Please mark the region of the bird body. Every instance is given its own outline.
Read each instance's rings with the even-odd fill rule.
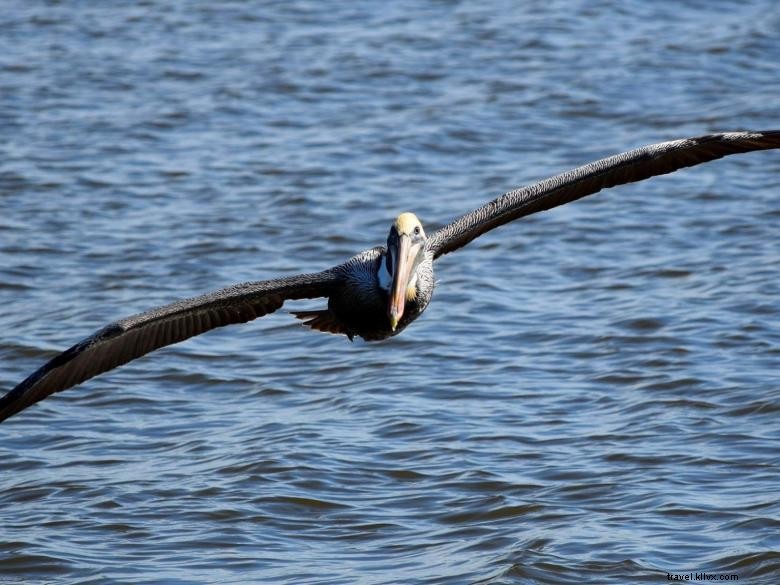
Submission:
[[[226,325],[245,322],[276,311],[288,300],[327,298],[327,307],[318,310],[293,312],[308,328],[374,341],[397,335],[422,314],[430,302],[434,287],[433,263],[436,259],[461,247],[488,231],[524,216],[558,206],[617,185],[641,180],[737,153],[780,148],[780,131],[722,133],[650,145],[594,162],[523,188],[511,191],[459,218],[427,237],[419,219],[412,213],[401,213],[390,227],[386,247],[375,247],[354,256],[341,264],[321,272],[235,285],[212,293],[175,302],[110,324],[50,360],[0,399],[0,421],[47,397],[157,349]]]
[[[389,276],[385,270],[387,250],[383,247],[376,247],[360,253],[333,269],[337,279],[329,295],[327,308],[323,310],[303,311],[293,311],[294,315],[304,321],[304,325],[319,331],[347,335],[351,341],[356,335],[367,341],[379,341],[398,334],[421,315],[431,300],[434,284],[432,255],[428,254],[418,267],[415,280],[405,291],[406,307],[402,318],[393,331],[387,311],[389,292]]]

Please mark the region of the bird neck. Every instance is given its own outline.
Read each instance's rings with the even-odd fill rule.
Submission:
[[[380,288],[385,291],[389,292],[392,285],[393,276],[388,272],[384,254],[383,253],[377,272],[377,281]],[[417,276],[417,267],[415,266],[408,284],[406,294],[408,300],[412,300],[416,295],[418,277]]]
[[[382,254],[379,265],[377,273],[377,280],[380,288],[386,291],[389,291],[392,284],[392,275],[388,272],[387,265],[385,258],[386,254]]]

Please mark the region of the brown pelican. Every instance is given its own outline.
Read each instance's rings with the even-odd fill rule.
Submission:
[[[276,311],[288,300],[323,297],[328,299],[327,308],[315,311],[299,311],[294,314],[312,329],[370,340],[381,340],[400,333],[424,311],[430,301],[434,286],[433,263],[436,259],[461,247],[488,231],[521,217],[558,206],[610,187],[641,180],[730,155],[757,150],[780,148],[780,131],[725,133],[653,144],[594,162],[523,188],[511,191],[454,221],[427,238],[420,220],[412,213],[401,213],[390,227],[386,247],[376,247],[356,255],[342,264],[317,273],[239,284],[208,294],[180,301],[117,321],[103,328],[52,359],[0,399],[0,421],[56,392],[66,389],[157,349],[226,325],[245,322]]]

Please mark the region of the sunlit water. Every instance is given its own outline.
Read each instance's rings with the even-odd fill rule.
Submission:
[[[618,189],[506,226],[437,263],[438,290],[426,315],[394,340],[373,345],[306,331],[285,312],[173,346],[43,402],[0,425],[0,583],[29,583],[664,583],[674,571],[738,575],[740,583],[778,583],[780,558],[780,152],[748,154]],[[50,357],[113,319],[232,283],[325,268],[383,241],[395,213],[413,209],[431,230],[510,188],[634,146],[712,131],[780,127],[780,10],[774,0],[731,2],[235,2],[51,3],[5,0],[0,17],[0,380],[7,391]]]

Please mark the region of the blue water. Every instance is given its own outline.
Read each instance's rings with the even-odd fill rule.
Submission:
[[[44,401],[0,425],[0,583],[416,583],[545,584],[664,583],[669,572],[736,575],[743,584],[776,584],[780,566],[780,152],[747,154],[610,191],[503,227],[436,263],[438,289],[426,314],[396,339],[372,344],[306,331],[286,311],[173,346]],[[0,16],[0,386],[7,391],[49,358],[112,320],[228,284],[326,268],[384,240],[391,221],[402,210],[416,211],[429,232],[511,188],[641,144],[723,130],[780,128],[780,10],[774,0],[657,2],[283,2],[36,2],[4,0]],[[316,300],[285,308],[317,308]]]

